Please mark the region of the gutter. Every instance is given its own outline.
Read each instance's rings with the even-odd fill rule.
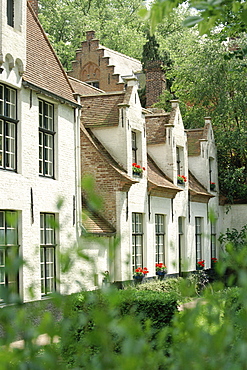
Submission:
[[[30,89],[35,91],[35,92],[43,94],[49,97],[59,101],[63,104],[67,104],[75,108],[77,108],[81,109],[81,105],[75,102],[71,101],[49,91],[31,83],[27,81],[23,80],[23,82],[22,83],[25,88],[30,88]]]

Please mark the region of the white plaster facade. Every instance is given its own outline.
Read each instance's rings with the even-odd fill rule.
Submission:
[[[58,254],[64,251],[76,241],[78,236],[78,227],[80,220],[80,168],[79,145],[79,105],[74,101],[62,104],[58,96],[56,100],[41,91],[38,92],[22,85],[22,75],[26,68],[26,11],[27,5],[25,0],[15,2],[15,21],[14,26],[8,26],[6,16],[6,0],[2,0],[0,4],[1,14],[0,22],[1,30],[1,41],[0,45],[3,71],[0,75],[0,84],[15,89],[17,98],[16,144],[14,149],[17,164],[15,169],[10,170],[3,165],[0,169],[0,211],[6,212],[9,210],[16,211],[18,215],[17,242],[20,256],[25,260],[25,265],[19,270],[19,292],[23,301],[41,299],[40,222],[40,213],[47,213],[55,214],[56,221],[60,224],[60,228],[56,230],[55,272],[53,277],[56,282],[56,289],[62,292],[72,292],[78,290],[73,271],[66,275],[61,274],[58,262]],[[54,108],[54,176],[50,178],[39,175],[39,99],[51,104]],[[1,260],[1,286],[7,285],[7,275],[3,276],[3,260]],[[58,202],[63,198],[63,206],[59,209]],[[33,289],[32,296],[29,290],[31,285]],[[7,248],[1,240],[2,248]],[[4,135],[1,139],[1,146],[4,140]],[[1,232],[5,226],[1,223]],[[0,147],[6,152],[8,148]]]

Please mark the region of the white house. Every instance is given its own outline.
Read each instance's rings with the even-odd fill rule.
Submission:
[[[5,296],[5,287],[10,288],[10,293],[18,293],[23,301],[45,298],[51,291],[71,292],[77,289],[73,273],[66,275],[61,273],[57,257],[59,253],[65,251],[77,238],[80,219],[80,185],[79,126],[79,112],[80,108],[68,79],[41,26],[30,3],[23,0],[15,1],[1,0],[0,26],[1,30],[0,51],[0,190],[0,280],[2,301],[11,301],[11,297]],[[15,269],[10,261],[13,257],[20,255],[26,262]],[[29,289],[31,284],[33,289],[31,296]],[[61,208],[61,198],[64,202]],[[60,228],[55,227],[59,222]]]
[[[109,247],[105,243],[103,254],[97,250],[97,243],[92,242],[91,247],[100,262],[95,271],[102,279],[104,270],[109,270],[111,281],[124,281],[132,278],[133,271],[138,267],[147,267],[149,271],[148,277],[155,276],[155,263],[166,263],[169,275],[180,275],[186,272],[196,270],[196,263],[201,260],[205,260],[205,268],[211,268],[211,258],[218,256],[215,244],[216,233],[214,225],[209,222],[209,211],[212,204],[218,216],[216,151],[211,126],[207,119],[205,128],[200,130],[200,139],[192,131],[184,129],[178,101],[171,101],[171,112],[151,108],[143,109],[139,101],[136,73],[126,57],[119,53],[115,54],[115,66],[111,60],[111,54],[108,49],[109,58],[106,58],[106,51],[90,31],[77,54],[70,80],[74,88],[81,96],[82,111],[81,116],[81,153],[82,175],[91,174],[95,179],[96,192],[102,196],[104,203],[104,208],[100,210],[89,210],[88,218],[84,225],[88,232],[111,240],[116,235],[121,237],[113,261],[109,258]],[[106,92],[89,87],[96,74],[98,86],[107,88]],[[200,152],[193,153],[193,148],[199,141]],[[118,76],[124,63],[125,76]],[[210,188],[210,182],[215,182],[215,189]],[[136,173],[136,165],[141,168],[140,173]],[[89,208],[86,199],[84,207]],[[94,69],[87,69],[90,64]],[[100,220],[96,221],[97,213]]]

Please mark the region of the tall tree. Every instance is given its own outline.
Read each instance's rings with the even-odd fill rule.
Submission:
[[[40,12],[39,14],[40,20],[52,43],[64,67],[70,69],[70,63],[73,59],[75,55],[75,50],[78,48],[85,37],[85,32],[92,29],[96,31],[96,35],[104,45],[115,50],[129,55],[136,58],[140,58],[142,50],[142,45],[146,42],[145,31],[145,23],[137,15],[142,3],[142,0],[65,0],[40,0]]]

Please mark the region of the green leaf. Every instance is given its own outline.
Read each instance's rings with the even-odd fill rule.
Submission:
[[[245,9],[241,12],[240,16],[242,20],[246,25],[247,23],[247,9]]]
[[[187,17],[183,22],[183,26],[188,27],[192,27],[194,26],[203,20],[204,19],[200,16],[189,16],[191,17]]]

